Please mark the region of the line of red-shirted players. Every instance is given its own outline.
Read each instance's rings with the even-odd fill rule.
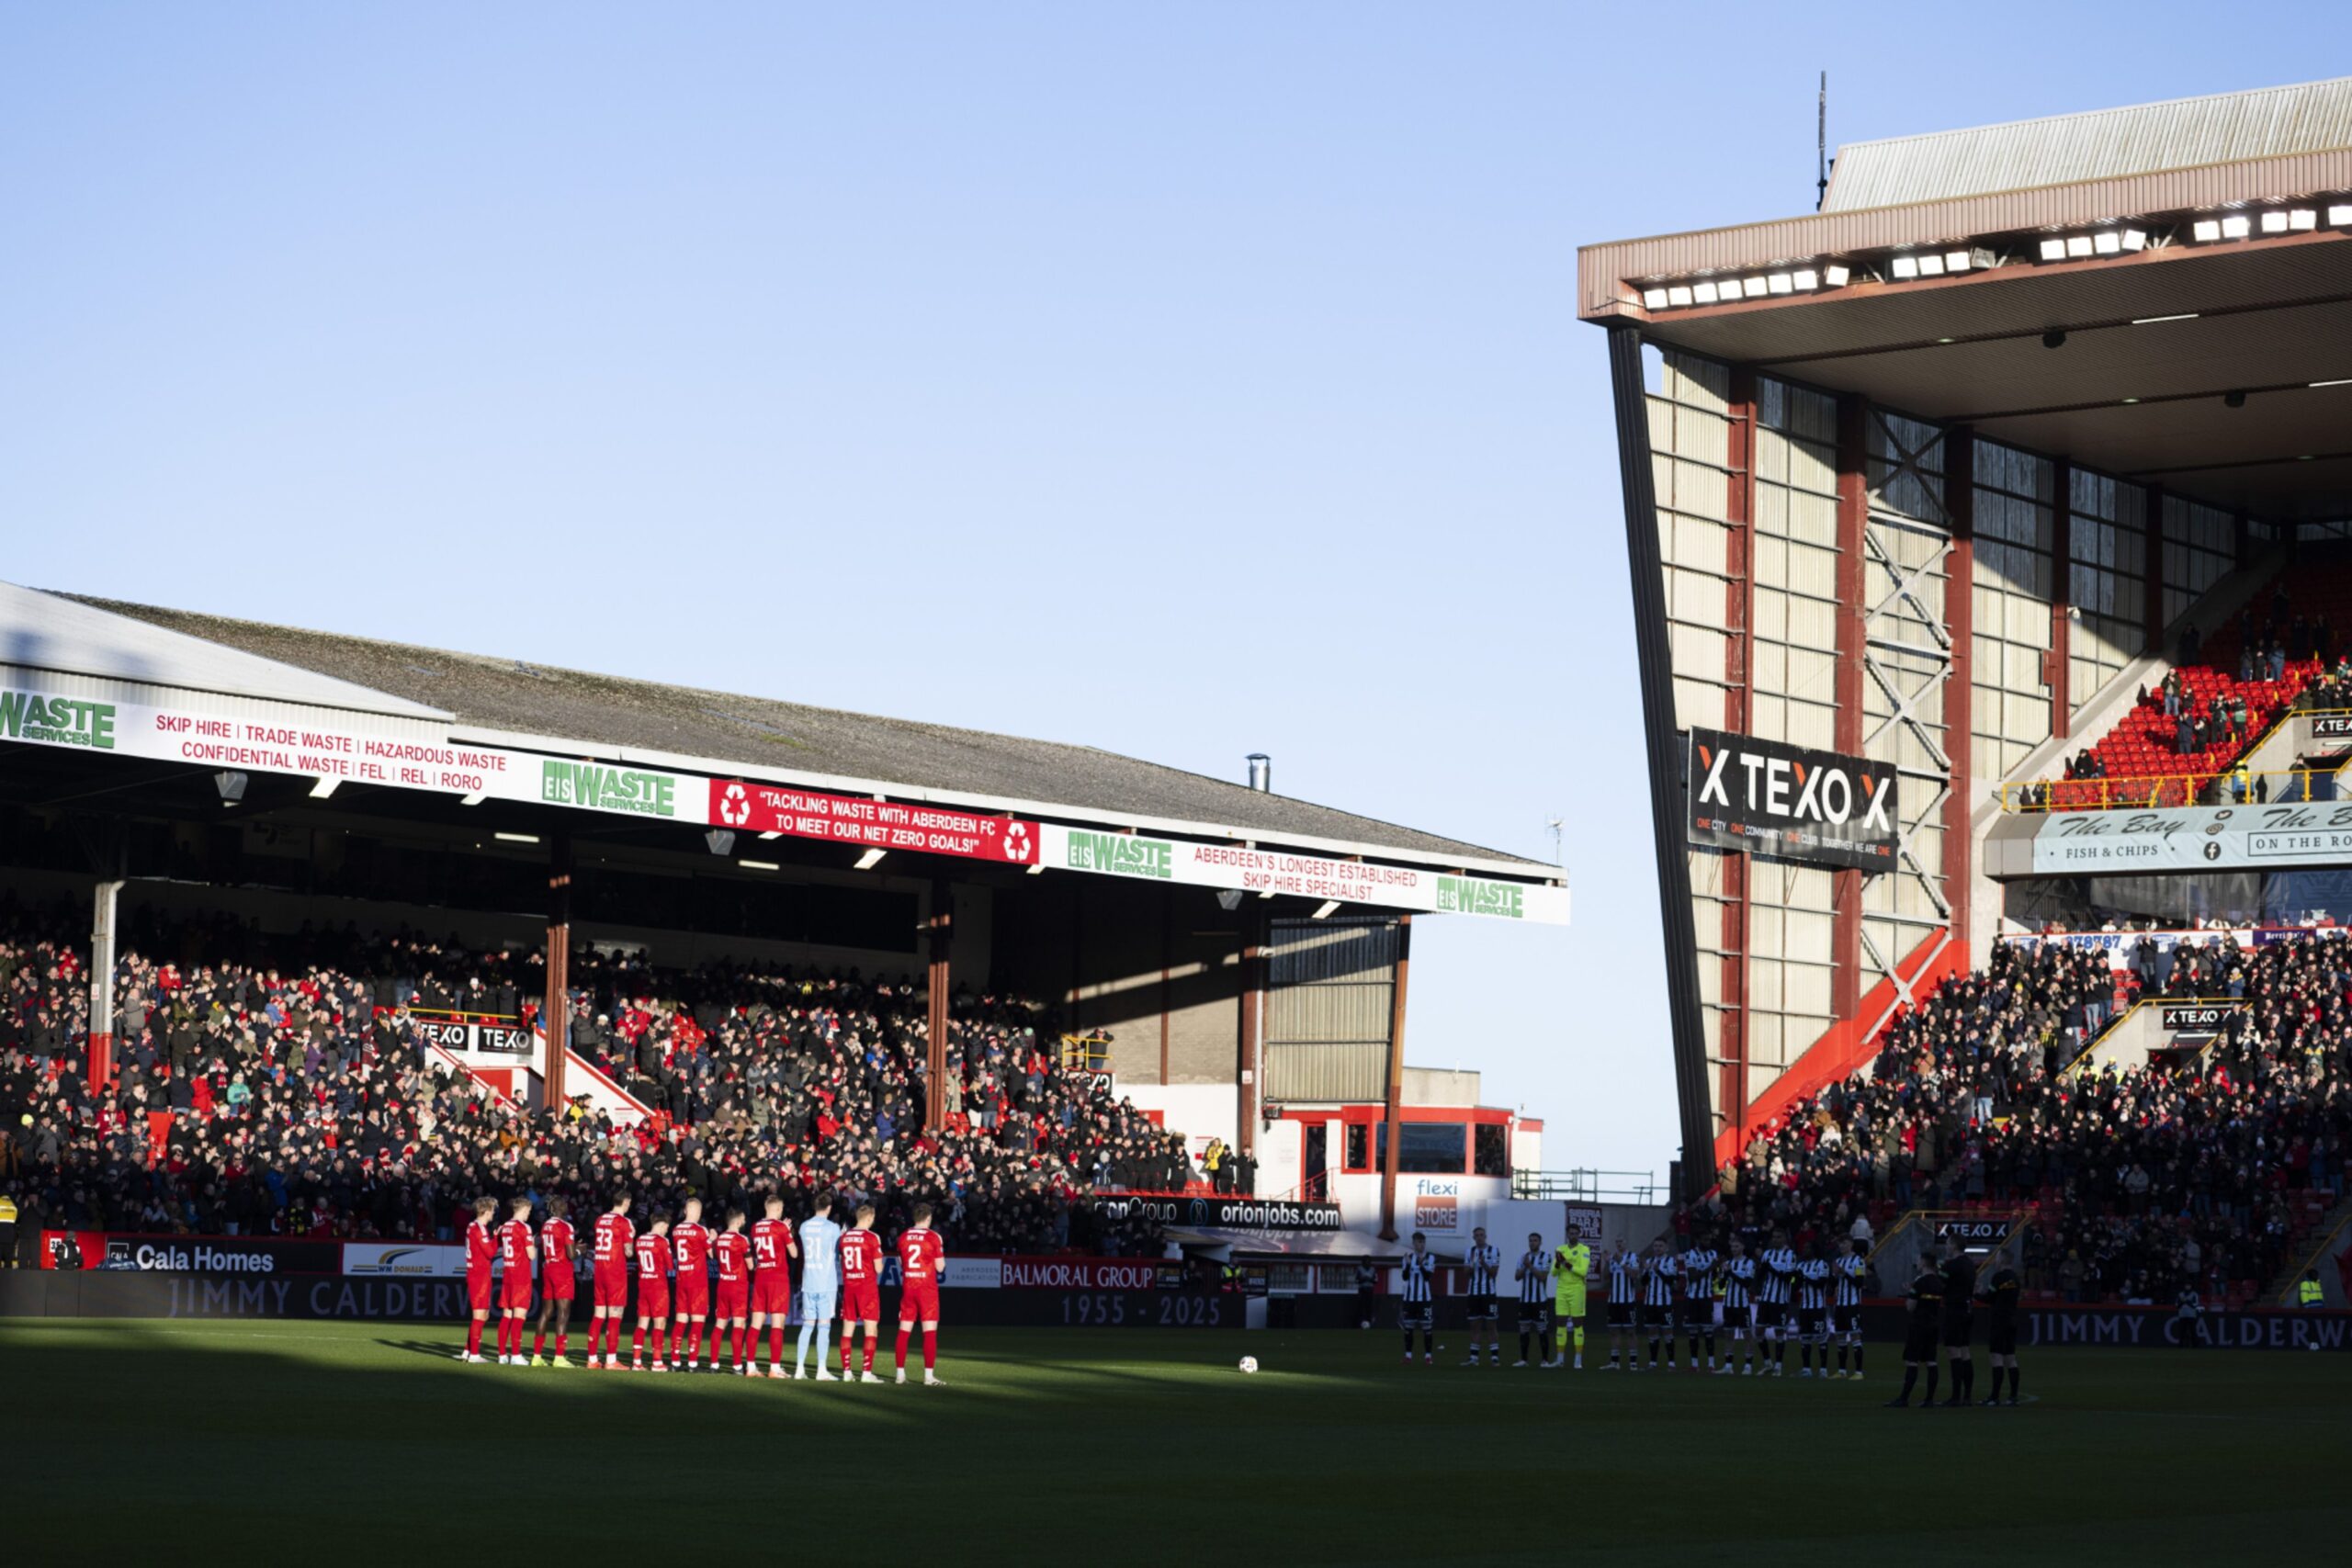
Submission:
[[[729,1329],[732,1371],[756,1377],[759,1328],[768,1328],[769,1378],[792,1378],[780,1360],[794,1295],[788,1261],[801,1255],[778,1196],[764,1199],[765,1216],[745,1235],[742,1210],[729,1210],[724,1230],[714,1234],[701,1224],[702,1201],[689,1196],[675,1227],[660,1213],[638,1234],[623,1195],[595,1223],[593,1242],[594,1307],[587,1367],[623,1370],[618,1349],[634,1261],[638,1300],[628,1371],[720,1371],[720,1332]],[[530,1199],[514,1199],[510,1219],[492,1230],[497,1201],[478,1198],[465,1244],[470,1317],[462,1361],[482,1365],[482,1332],[496,1298],[498,1364],[568,1368],[569,1321],[575,1291],[574,1234],[564,1198],[550,1198],[547,1220],[533,1233]],[[873,1368],[878,1335],[882,1241],[872,1230],[876,1210],[867,1203],[857,1208],[854,1228],[838,1234],[842,1375],[825,1370],[826,1324],[817,1322],[818,1381],[860,1381],[852,1365],[854,1330],[865,1327],[862,1381],[880,1382]],[[901,1300],[895,1359],[897,1381],[903,1382],[911,1333],[920,1325],[924,1385],[942,1385],[935,1373],[944,1241],[930,1226],[931,1205],[918,1203],[899,1241]],[[541,1280],[540,1308],[529,1356],[521,1348],[532,1301],[535,1262]],[[830,1313],[832,1295],[811,1291],[805,1305]],[[555,1357],[545,1356],[550,1314],[555,1319]],[[650,1364],[643,1355],[650,1323],[655,1349]],[[493,1262],[503,1262],[503,1280],[493,1284]],[[715,1311],[710,1298],[714,1267],[717,1283]]]

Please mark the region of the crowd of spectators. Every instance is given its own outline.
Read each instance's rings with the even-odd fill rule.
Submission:
[[[2243,1296],[2277,1278],[2297,1225],[2290,1195],[2314,1190],[2341,1198],[2352,1118],[2352,943],[2337,933],[2292,936],[2248,950],[2226,933],[2164,944],[2147,937],[2127,948],[2131,989],[2242,1001],[2210,1050],[2067,1072],[2109,1017],[2117,988],[2106,951],[2056,942],[2001,943],[1985,970],[1954,977],[1892,1024],[1871,1066],[1799,1103],[1761,1129],[1684,1224],[1787,1230],[1801,1243],[1883,1226],[1900,1209],[1991,1205],[2034,1211],[2020,1248],[2029,1288],[2082,1301],[2173,1302],[2184,1287],[2213,1299]]]
[[[532,1022],[544,973],[540,954],[345,930],[266,936],[226,919],[131,926],[117,963],[116,1072],[101,1090],[87,1085],[88,960],[60,918],[0,904],[0,1179],[26,1211],[20,1238],[51,1226],[155,1232],[449,1239],[476,1194],[568,1196],[575,1213],[599,1213],[616,1189],[669,1208],[695,1194],[714,1213],[777,1190],[797,1213],[837,1201],[875,1201],[888,1231],[919,1201],[933,1201],[951,1246],[964,1251],[1157,1251],[1159,1238],[1148,1221],[1102,1219],[1089,1201],[1100,1190],[1176,1190],[1195,1179],[1182,1142],[1089,1075],[1063,1071],[1048,1010],[1021,999],[959,990],[951,999],[946,1127],[925,1131],[928,1010],[921,986],[847,973],[714,965],[685,974],[583,948],[570,957],[574,1045],[655,1113],[618,1123],[583,1100],[533,1111],[493,1093],[425,1040],[418,1014],[459,1011]]]

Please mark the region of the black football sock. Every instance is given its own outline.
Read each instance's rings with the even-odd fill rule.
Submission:
[[[1530,1335],[1528,1330],[1521,1329],[1518,1336],[1519,1342],[1520,1359],[1524,1361],[1528,1357],[1530,1345]]]
[[[1939,1368],[1931,1362],[1926,1367],[1925,1392],[1924,1398],[1927,1403],[1933,1404],[1939,1375]]]
[[[1901,1391],[1898,1396],[1898,1402],[1907,1402],[1915,1389],[1918,1380],[1918,1369],[1914,1365],[1906,1364]]]
[[[2008,1370],[2008,1378],[2009,1398],[2013,1401],[2018,1398],[2018,1368],[2013,1363]]]
[[[1404,1353],[1408,1358],[1411,1357],[1413,1347],[1413,1333],[1410,1329],[1407,1329],[1403,1331]]]
[[[1709,1363],[1713,1364],[1715,1359],[1717,1349],[1717,1336],[1710,1330],[1704,1337],[1706,1352]]]
[[[1433,1354],[1433,1330],[1424,1329],[1421,1336],[1424,1357]]]
[[[1659,1359],[1659,1340],[1654,1337],[1649,1339],[1649,1363],[1652,1368],[1656,1368],[1658,1364]]]
[[[1849,1348],[1841,1343],[1838,1348],[1838,1371],[1842,1373],[1848,1370]]]
[[[1859,1375],[1863,1370],[1864,1346],[1858,1339],[1853,1346],[1853,1369]]]
[[[1811,1368],[1813,1347],[1809,1340],[1801,1344],[1800,1352],[1801,1371],[1809,1371]]]

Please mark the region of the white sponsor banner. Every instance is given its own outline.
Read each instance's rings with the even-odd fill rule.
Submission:
[[[2352,864],[2352,802],[2320,803],[2111,810],[2050,814],[2040,821],[2031,841],[2032,871],[2037,874],[2107,874]]]
[[[1406,867],[1320,858],[1287,851],[1211,844],[1046,824],[1041,827],[1044,867],[1133,879],[1231,889],[1438,913],[1456,913],[1566,925],[1570,901],[1566,889]]]
[[[343,1245],[343,1272],[348,1276],[419,1278],[462,1278],[466,1272],[464,1247],[458,1245],[400,1242],[347,1242]]]
[[[941,1273],[941,1285],[948,1289],[997,1289],[1001,1287],[1003,1261],[1001,1258],[949,1256],[944,1259]]]

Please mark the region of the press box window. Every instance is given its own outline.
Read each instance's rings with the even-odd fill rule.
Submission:
[[[1474,1175],[1507,1179],[1511,1175],[1509,1149],[1508,1129],[1502,1124],[1480,1123],[1474,1128]]]

